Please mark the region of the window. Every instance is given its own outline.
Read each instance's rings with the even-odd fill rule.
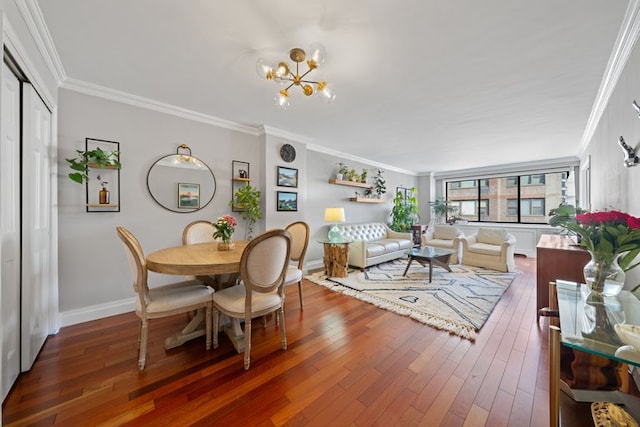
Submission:
[[[555,172],[553,173],[539,173],[515,176],[458,180],[447,182],[446,191],[446,200],[457,208],[455,216],[471,221],[501,222],[516,223],[548,223],[547,206],[558,206],[571,192],[568,184],[568,172]]]

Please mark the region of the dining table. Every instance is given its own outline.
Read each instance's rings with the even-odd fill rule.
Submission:
[[[218,242],[212,242],[174,246],[162,249],[149,253],[146,257],[146,266],[148,271],[162,274],[192,276],[217,290],[234,285],[239,275],[241,256],[249,241],[235,241],[235,249],[223,251],[218,250]],[[204,310],[198,310],[186,327],[181,331],[165,339],[165,350],[182,345],[186,341],[205,335]],[[224,329],[239,354],[244,351],[243,333],[239,319],[230,319],[230,323]]]

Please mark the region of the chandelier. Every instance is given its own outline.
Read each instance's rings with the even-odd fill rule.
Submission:
[[[287,85],[286,88],[280,90],[275,99],[276,104],[284,110],[290,105],[289,98],[289,90],[294,86],[300,87],[305,96],[309,96],[317,94],[327,102],[332,102],[335,98],[335,93],[332,87],[325,81],[319,81],[309,80],[307,77],[310,73],[324,63],[325,59],[325,53],[324,48],[320,43],[315,43],[310,46],[308,58],[306,52],[300,48],[294,48],[290,50],[289,55],[290,59],[295,62],[295,72],[286,62],[282,61],[273,66],[268,63],[262,58],[258,59],[256,66],[256,70],[259,76],[268,80],[273,81],[281,85]],[[307,70],[301,74],[300,65],[306,60]]]

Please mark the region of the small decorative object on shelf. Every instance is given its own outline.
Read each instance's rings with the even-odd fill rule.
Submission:
[[[618,211],[588,212],[571,215],[573,205],[561,205],[556,209],[552,210],[549,214],[554,215],[548,222],[553,225],[558,225],[580,236],[582,240],[580,244],[588,250],[591,255],[591,260],[584,268],[585,281],[592,292],[608,295],[617,295],[624,285],[625,272],[639,265],[640,263],[631,264],[640,252],[640,219]]]
[[[349,170],[345,163],[341,162],[337,163],[338,168],[338,172],[336,174],[336,179],[340,181],[344,180],[348,174]]]
[[[368,173],[366,169],[363,169],[361,174],[360,175],[360,182],[362,183],[366,183],[367,181],[367,177]]]
[[[233,216],[229,215],[224,215],[226,216],[219,217],[216,221],[211,223],[211,224],[215,231],[212,235],[215,239],[219,239],[221,240],[218,244],[218,251],[228,251],[234,249],[235,245],[232,241],[232,236],[234,232],[237,225],[237,221]]]
[[[376,194],[379,199],[382,195],[386,193],[386,181],[384,180],[382,175],[384,171],[380,170],[378,170],[374,178],[374,185]]]
[[[109,183],[106,181],[101,181],[102,177],[98,174],[97,179],[99,180],[102,187],[99,192],[99,204],[109,204],[110,202],[110,193],[106,186]]]

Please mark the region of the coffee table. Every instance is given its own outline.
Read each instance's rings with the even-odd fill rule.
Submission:
[[[415,260],[424,266],[429,265],[429,283],[432,283],[432,273],[434,264],[443,268],[450,272],[452,271],[449,266],[450,257],[456,251],[448,249],[425,246],[413,249],[408,253],[409,259],[407,266],[403,274],[405,277],[413,260]]]

